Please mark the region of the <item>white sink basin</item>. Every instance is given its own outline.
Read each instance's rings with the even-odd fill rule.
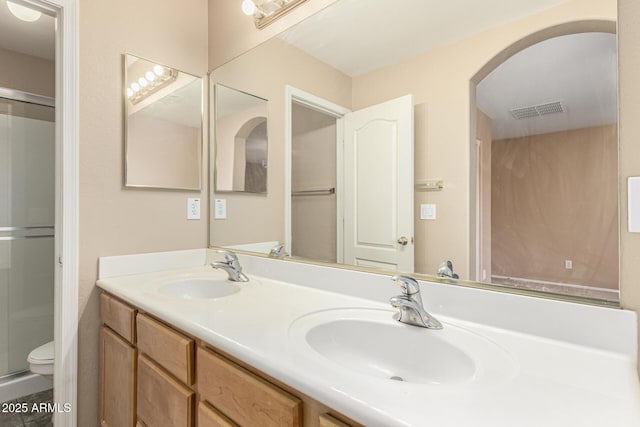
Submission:
[[[184,299],[211,299],[225,297],[239,292],[242,288],[237,283],[222,279],[204,278],[185,278],[179,280],[173,281],[158,288],[157,292],[165,296]]]
[[[305,352],[319,356],[327,362],[357,373],[386,380],[419,384],[446,385],[466,383],[497,383],[509,378],[515,371],[515,364],[503,349],[491,341],[471,331],[444,322],[443,330],[432,330],[403,324],[392,319],[393,311],[355,308],[320,311],[299,318],[290,326],[290,339]]]

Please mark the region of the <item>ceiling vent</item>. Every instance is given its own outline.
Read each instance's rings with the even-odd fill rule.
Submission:
[[[509,110],[511,114],[514,118],[519,120],[524,119],[542,116],[545,115],[565,112],[565,109],[561,101],[547,103],[524,107]]]

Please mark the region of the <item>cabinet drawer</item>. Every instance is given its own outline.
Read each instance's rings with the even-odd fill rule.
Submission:
[[[206,400],[239,425],[247,427],[259,426],[264,427],[294,427],[302,425],[302,404],[301,400],[280,389],[274,385],[238,366],[219,355],[202,348],[198,348],[197,362],[198,376],[198,390],[202,399]]]
[[[205,402],[199,402],[198,408],[197,427],[238,427],[238,425],[233,422]]]
[[[135,396],[136,386],[135,379],[136,359],[137,351],[129,343],[108,328],[103,326],[100,330],[100,364],[101,368],[100,387],[100,424],[104,427],[132,427],[135,422]]]
[[[138,419],[144,425],[154,427],[194,427],[194,411],[195,393],[179,382],[146,356],[140,355],[138,359],[137,410]]]
[[[147,355],[177,378],[188,385],[194,384],[194,342],[190,339],[155,320],[143,314],[138,314],[137,319],[137,344],[140,353]]]
[[[102,323],[108,326],[121,336],[131,343],[135,343],[135,320],[136,310],[132,307],[120,301],[108,294],[102,292],[100,304],[100,311]]]

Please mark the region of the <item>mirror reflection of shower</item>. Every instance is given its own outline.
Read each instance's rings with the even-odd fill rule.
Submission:
[[[55,174],[54,168],[55,140],[54,107],[36,102],[52,104],[52,100],[47,101],[44,97],[16,96],[14,91],[14,99],[0,97],[0,380],[29,372],[28,356],[33,350],[53,340],[54,302]]]

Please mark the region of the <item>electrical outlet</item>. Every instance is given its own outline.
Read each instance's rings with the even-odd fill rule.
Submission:
[[[187,220],[198,220],[201,218],[200,199],[198,198],[187,198]]]
[[[574,268],[572,266],[572,260],[565,260],[565,269],[570,269]]]

